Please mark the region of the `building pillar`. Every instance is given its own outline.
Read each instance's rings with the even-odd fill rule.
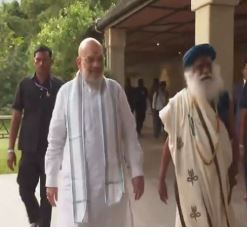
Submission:
[[[125,55],[126,35],[126,31],[122,30],[110,28],[105,31],[105,38],[106,58],[107,70],[109,70],[111,75],[112,75],[113,79],[117,80],[122,86],[124,86],[125,76]]]
[[[216,63],[220,65],[221,69],[221,73],[225,83],[225,86],[228,91],[232,91],[233,80],[234,74],[233,69],[234,71],[234,14],[235,6],[239,5],[239,0],[191,0],[191,8],[195,13],[195,44],[210,43],[216,50],[217,54]]]

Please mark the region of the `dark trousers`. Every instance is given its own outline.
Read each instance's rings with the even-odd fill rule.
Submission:
[[[22,152],[22,156],[20,161],[19,170],[18,174],[17,181],[19,185],[19,191],[21,198],[25,205],[30,224],[31,223],[35,223],[39,225],[37,226],[44,227],[49,227],[51,219],[51,206],[47,199],[46,194],[45,182],[44,159],[45,151],[34,152]],[[40,179],[40,205],[35,195],[35,190],[38,184]]]
[[[143,128],[143,124],[145,119],[146,114],[146,110],[142,109],[136,109],[135,112],[136,122],[136,126],[137,132],[140,136],[141,132],[142,128]]]
[[[247,161],[245,156],[245,160],[243,162],[244,168],[245,182],[245,186],[246,190],[245,188],[246,192],[246,196],[247,194]]]
[[[160,136],[161,132],[162,124],[161,120],[159,116],[159,111],[157,110],[153,110],[153,133],[155,138],[158,138]]]

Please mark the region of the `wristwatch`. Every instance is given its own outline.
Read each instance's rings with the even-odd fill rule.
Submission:
[[[8,153],[14,153],[15,152],[14,149],[8,149]]]

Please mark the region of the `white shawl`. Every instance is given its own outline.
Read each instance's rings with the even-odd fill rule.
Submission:
[[[216,151],[216,155],[214,159],[211,150],[208,137],[203,126],[201,117],[196,109],[192,104],[192,98],[187,89],[184,89],[171,99],[168,104],[160,113],[160,117],[169,136],[169,147],[175,168],[177,184],[177,196],[178,210],[180,218],[180,223],[184,226],[233,226],[234,222],[233,217],[233,213],[231,209],[231,204],[228,200],[230,190],[229,188],[228,169],[232,162],[232,154],[231,143],[229,139],[227,131],[222,122],[219,122],[220,130],[217,134],[217,123],[216,114],[207,102],[203,101],[197,101],[205,124],[207,128]],[[211,164],[205,164],[205,162],[209,162],[212,158]]]
[[[78,72],[70,87],[66,116],[68,132],[71,167],[72,189],[74,216],[74,220],[76,223],[87,222],[87,203],[88,199],[87,192],[87,174],[86,153],[87,151],[85,145],[85,126],[84,122],[85,118],[84,113],[85,102],[84,95],[84,85],[85,81],[82,77],[80,72]],[[120,201],[123,193],[124,193],[124,181],[123,170],[121,161],[122,153],[120,134],[121,131],[120,124],[118,124],[119,119],[118,114],[115,98],[119,97],[114,94],[113,81],[105,78],[104,77],[101,88],[101,119],[98,121],[102,123],[102,131],[104,139],[105,177],[105,201],[109,206]]]

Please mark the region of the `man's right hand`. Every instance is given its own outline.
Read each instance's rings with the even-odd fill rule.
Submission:
[[[8,153],[7,164],[10,170],[14,171],[14,166],[16,166],[16,156],[15,152],[10,152]]]
[[[161,180],[160,179],[159,186],[159,194],[161,201],[165,203],[166,204],[167,204],[168,196],[167,189],[165,181]]]
[[[53,207],[56,207],[56,203],[58,199],[58,188],[56,187],[47,187],[46,190],[47,198],[50,203]]]

